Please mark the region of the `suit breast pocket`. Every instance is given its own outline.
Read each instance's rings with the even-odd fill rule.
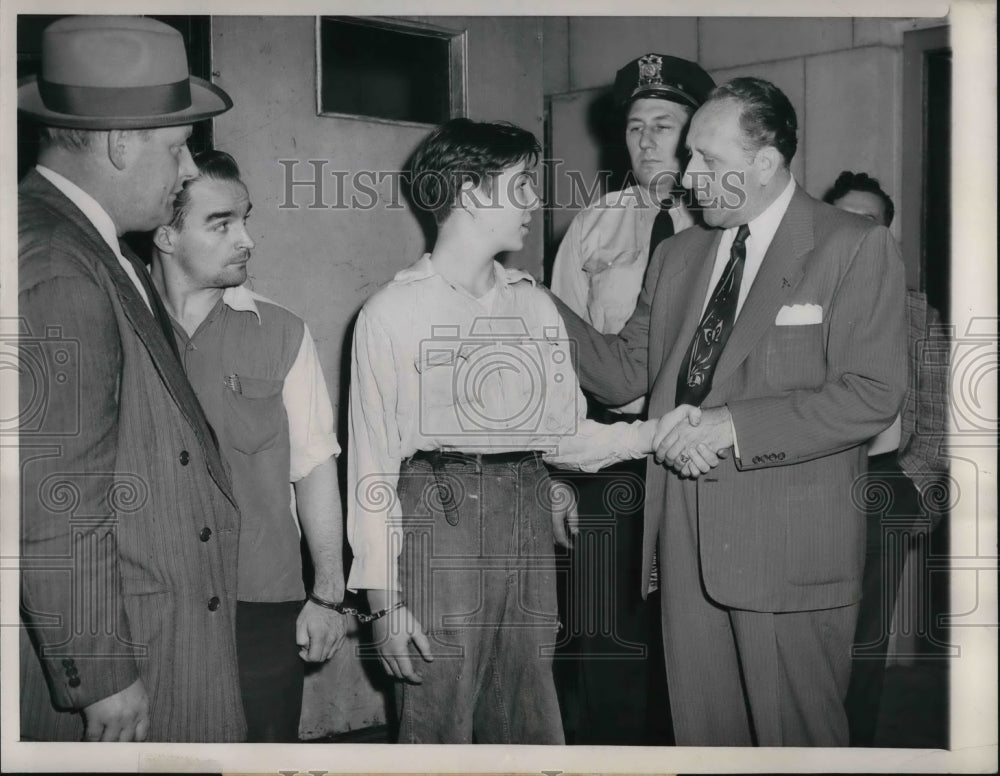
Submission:
[[[272,447],[285,429],[285,412],[282,400],[283,380],[246,377],[240,375],[240,392],[225,388],[226,431],[233,447],[242,453],[253,454]]]
[[[765,365],[766,379],[769,385],[780,391],[818,388],[826,380],[826,356],[822,324],[816,324],[789,326],[774,326],[766,344]]]

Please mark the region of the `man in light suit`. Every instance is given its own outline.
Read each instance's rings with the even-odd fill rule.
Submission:
[[[688,229],[663,243],[651,262],[636,312],[617,337],[597,334],[561,305],[569,335],[577,341],[582,385],[608,404],[620,404],[648,392],[651,417],[684,403],[701,406],[701,422],[658,434],[656,458],[668,466],[649,466],[643,552],[646,580],[655,542],[659,541],[664,647],[676,741],[680,745],[847,745],[849,735],[843,707],[864,555],[864,513],[853,496],[855,480],[865,471],[865,442],[891,423],[899,409],[905,385],[904,280],[897,250],[888,230],[814,200],[797,187],[788,168],[796,148],[796,115],[784,94],[767,81],[743,77],[717,88],[693,117],[688,138],[691,158],[683,184],[695,193],[710,229]]]
[[[247,733],[239,693],[234,626],[239,512],[215,440],[169,339],[169,321],[142,262],[118,239],[127,232],[150,230],[170,219],[175,196],[196,171],[186,145],[192,122],[222,113],[233,104],[222,90],[189,75],[182,37],[170,27],[150,19],[122,17],[72,17],[55,22],[44,31],[41,75],[19,85],[19,109],[42,125],[38,166],[25,177],[19,188],[19,246],[21,513],[21,737],[26,740],[155,741],[241,741]]]

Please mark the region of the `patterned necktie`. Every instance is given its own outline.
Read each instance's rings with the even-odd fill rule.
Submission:
[[[172,352],[179,357],[171,320],[159,295],[152,283],[146,266],[141,260],[123,241],[119,241],[120,250],[122,254],[132,265],[149,301],[151,309],[163,333]]]
[[[747,225],[741,225],[732,246],[729,259],[695,333],[678,377],[676,397],[676,404],[701,405],[711,388],[714,370],[734,326],[746,254],[745,242],[750,233]]]
[[[665,199],[660,202],[659,209],[653,223],[650,240],[648,258],[651,259],[660,242],[674,235],[674,225],[669,210],[673,203],[670,199]]]

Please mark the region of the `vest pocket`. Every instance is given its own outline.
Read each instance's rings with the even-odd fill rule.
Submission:
[[[284,415],[282,396],[283,381],[239,376],[239,392],[228,387],[224,389],[227,430],[230,442],[235,449],[246,454],[252,454],[273,446],[282,432]]]

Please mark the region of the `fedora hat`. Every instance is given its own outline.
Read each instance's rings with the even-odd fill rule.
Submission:
[[[189,75],[183,39],[179,32],[165,24],[149,18],[113,16],[78,16],[57,20],[43,31],[41,73],[21,79],[18,88],[18,108],[24,114],[45,125],[82,129],[131,129],[184,125],[220,114],[232,107],[232,101],[222,89],[202,79]]]

